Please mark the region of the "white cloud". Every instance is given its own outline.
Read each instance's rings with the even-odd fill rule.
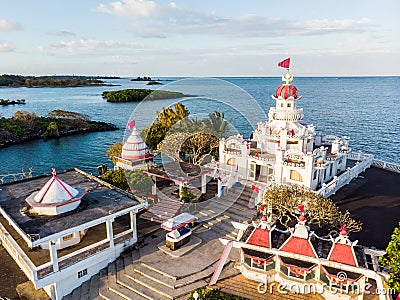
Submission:
[[[6,20],[4,19],[0,19],[0,30],[7,31],[17,30],[21,30],[22,28],[22,27],[19,23],[11,21]]]
[[[136,18],[136,17],[147,16],[151,15],[158,7],[156,3],[152,1],[140,0],[123,0],[123,2],[117,1],[118,2],[113,2],[107,5],[101,3],[94,11],[101,12],[121,16],[126,16]]]
[[[113,48],[111,49],[124,48],[141,48],[142,45],[134,43],[124,43],[116,41],[109,40],[105,41],[90,39],[79,39],[81,40],[64,41],[54,42],[51,46],[56,49],[65,49],[70,52],[77,51],[92,51],[102,49],[108,49]]]
[[[153,1],[139,0],[121,0],[123,1],[112,2],[108,4],[100,4],[96,9],[97,12],[107,13],[115,16],[128,18],[134,25],[132,30],[143,37],[164,37],[169,34],[186,34],[219,35],[230,37],[274,37],[300,35],[325,35],[333,33],[346,32],[360,32],[365,31],[373,26],[372,22],[368,19],[362,19],[356,20],[348,19],[336,20],[320,19],[304,21],[295,21],[286,19],[272,18],[256,15],[243,15],[236,17],[225,18],[212,13],[179,7],[175,2],[171,2],[167,5],[159,5]]]
[[[15,50],[15,46],[6,42],[4,43],[0,43],[0,52],[11,52]]]
[[[49,35],[58,36],[69,37],[76,36],[75,32],[68,30],[59,30],[61,31],[48,32]]]

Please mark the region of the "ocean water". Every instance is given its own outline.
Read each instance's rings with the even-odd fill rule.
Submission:
[[[267,119],[268,109],[276,103],[271,97],[281,82],[279,77],[257,77],[252,78],[191,78],[187,79],[171,78],[162,78],[163,86],[153,86],[149,87],[183,92],[187,95],[194,96],[181,99],[153,100],[137,103],[108,103],[100,96],[103,91],[131,88],[150,88],[142,82],[132,82],[127,78],[109,80],[105,81],[119,86],[108,87],[44,88],[0,88],[0,98],[11,99],[26,99],[26,105],[0,106],[0,117],[10,117],[18,110],[27,110],[43,116],[53,109],[60,109],[79,112],[89,115],[92,120],[111,122],[117,125],[121,130],[110,132],[90,133],[46,141],[33,141],[0,149],[0,175],[20,172],[21,168],[33,167],[35,175],[50,172],[52,167],[62,170],[76,167],[88,172],[97,174],[96,166],[103,164],[113,165],[105,156],[105,152],[110,144],[124,139],[126,123],[134,117],[138,127],[143,128],[154,120],[156,111],[177,102],[183,102],[190,112],[191,117],[200,119],[206,115],[215,111],[225,112],[225,119],[232,119],[232,132],[248,137],[256,124]],[[316,125],[317,130],[325,134],[345,135],[350,137],[350,145],[353,151],[361,151],[372,154],[378,159],[398,163],[400,156],[400,97],[398,91],[400,84],[400,77],[324,77],[320,78],[296,77],[293,83],[303,97],[297,101],[297,106],[304,108],[304,123]]]

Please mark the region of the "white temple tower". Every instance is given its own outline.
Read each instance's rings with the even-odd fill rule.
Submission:
[[[268,115],[268,121],[258,123],[251,139],[246,140],[241,136],[232,136],[226,139],[222,139],[220,143],[220,168],[228,170],[237,170],[239,178],[264,183],[274,182],[280,184],[286,184],[290,183],[302,185],[315,190],[320,188],[323,184],[331,180],[340,173],[346,171],[346,164],[349,138],[345,137],[341,138],[333,135],[322,136],[316,133],[314,125],[306,125],[300,121],[304,118],[303,109],[297,107],[297,101],[301,99],[297,89],[292,83],[293,78],[288,69],[286,75],[282,76],[283,84],[278,87],[272,97],[275,101],[275,106],[270,108]]]

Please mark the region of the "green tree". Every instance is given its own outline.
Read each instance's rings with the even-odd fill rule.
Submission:
[[[155,121],[148,127],[141,131],[141,135],[145,138],[144,139],[150,150],[156,150],[158,145],[164,138],[169,130],[178,122],[188,117],[189,116],[189,112],[184,105],[180,103],[176,103],[172,108],[168,107],[168,108],[163,107],[161,111],[156,113],[157,117]]]
[[[45,133],[43,135],[44,138],[54,137],[58,137],[59,136],[58,125],[57,123],[53,121],[54,122],[50,122],[46,129]]]
[[[350,213],[347,211],[343,214],[330,198],[325,198],[311,190],[305,187],[296,185],[272,185],[264,192],[263,205],[267,207],[270,206],[282,225],[289,227],[293,226],[297,220],[298,211],[296,209],[298,206],[303,205],[307,214],[307,223],[316,229],[324,226],[331,230],[337,230],[345,223],[347,232],[357,232],[362,230],[362,223],[350,217]]]
[[[207,118],[202,121],[204,125],[208,132],[220,140],[222,138],[227,136],[229,132],[229,127],[232,122],[233,118],[227,121],[224,118],[224,113],[223,113],[216,111],[213,113],[208,115],[208,118]]]
[[[128,179],[129,185],[132,190],[135,190],[146,194],[150,194],[151,193],[151,189],[153,185],[153,182],[151,178],[138,169],[139,170],[129,171],[124,171],[126,172],[126,176]]]
[[[112,161],[115,166],[117,162],[117,157],[121,157],[123,144],[122,142],[117,142],[115,143],[109,146],[109,147],[106,152],[106,156]]]
[[[111,184],[124,190],[126,190],[129,188],[125,174],[125,170],[123,169],[120,169],[116,170],[110,170],[103,174],[101,177],[103,180]]]
[[[380,264],[386,268],[390,269],[390,276],[387,283],[388,287],[393,289],[400,293],[400,221],[399,226],[395,228],[390,241],[386,249],[386,255],[379,258]]]

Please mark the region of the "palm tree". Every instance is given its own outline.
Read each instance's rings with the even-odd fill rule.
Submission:
[[[203,123],[205,127],[209,132],[211,134],[219,139],[220,139],[228,134],[230,125],[231,124],[233,119],[231,119],[227,121],[224,119],[224,113],[221,113],[217,111],[213,112],[215,113],[209,114],[208,118],[203,120]]]

